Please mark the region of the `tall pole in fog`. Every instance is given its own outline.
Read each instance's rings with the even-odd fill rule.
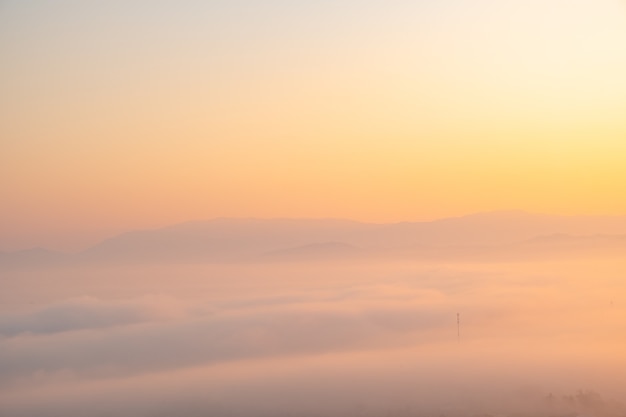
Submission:
[[[460,345],[460,313],[457,312],[457,336],[458,342]]]

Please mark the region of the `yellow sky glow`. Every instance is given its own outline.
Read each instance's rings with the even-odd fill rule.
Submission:
[[[626,8],[617,0],[573,0],[402,2],[392,5],[351,1],[314,5],[248,1],[230,5],[225,2],[189,2],[151,7],[148,1],[87,6],[64,0],[54,5],[42,0],[25,5],[11,0],[0,6],[0,50],[7,64],[0,67],[0,195],[0,251],[35,246],[76,248],[118,231],[214,217],[344,217],[369,221],[421,220],[485,210],[514,209],[566,214],[626,214],[626,163]]]

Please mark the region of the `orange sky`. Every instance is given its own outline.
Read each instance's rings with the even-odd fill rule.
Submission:
[[[0,251],[40,246],[63,249],[77,248],[119,231],[220,216],[293,217],[342,217],[371,221],[419,220],[496,209],[518,209],[554,213],[626,214],[626,117],[626,10],[619,0],[459,0],[412,2],[296,2],[272,1],[155,3],[144,0],[95,3],[34,1],[5,1],[0,7],[0,89]]]

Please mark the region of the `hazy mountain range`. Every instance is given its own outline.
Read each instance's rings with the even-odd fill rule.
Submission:
[[[38,249],[0,254],[0,266],[34,266],[81,262],[258,262],[336,259],[351,259],[363,257],[398,258],[474,258],[482,260],[492,260],[580,254],[610,254],[626,252],[626,216],[563,216],[532,214],[520,211],[499,211],[424,222],[408,222],[380,224],[333,219],[251,219],[221,218],[212,220],[188,222],[159,229],[132,231],[105,240],[79,253],[64,254]]]

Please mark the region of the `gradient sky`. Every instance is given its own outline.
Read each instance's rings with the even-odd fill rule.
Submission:
[[[620,0],[425,0],[421,1],[293,0],[131,1],[1,0],[0,11],[0,251],[40,246],[72,250],[119,231],[220,216],[293,217],[342,217],[371,221],[419,220],[486,210],[515,209],[564,214],[626,214],[626,4]]]

